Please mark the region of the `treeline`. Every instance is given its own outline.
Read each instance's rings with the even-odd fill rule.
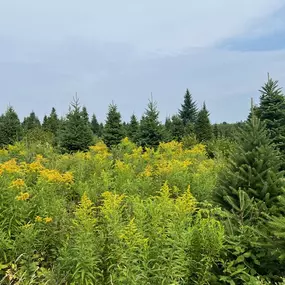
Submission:
[[[209,118],[209,114],[205,102],[199,111],[197,104],[187,88],[181,107],[175,115],[166,118],[164,123],[160,122],[159,117],[159,111],[155,101],[150,100],[142,117],[138,118],[134,113],[128,122],[123,122],[119,110],[115,104],[110,104],[104,124],[98,122],[95,113],[90,118],[86,106],[81,107],[78,98],[74,99],[66,116],[61,118],[57,115],[56,109],[52,108],[51,113],[43,117],[43,122],[41,122],[33,110],[21,123],[16,112],[10,105],[6,111],[0,118],[0,146],[12,144],[22,139],[42,139],[49,142],[65,151],[76,151],[85,150],[98,138],[103,139],[107,146],[111,147],[117,145],[123,137],[127,137],[135,143],[144,147],[157,147],[160,142],[165,142],[173,140],[181,141],[185,139],[194,143],[211,141],[214,138],[231,138],[236,125],[227,123],[211,125]]]

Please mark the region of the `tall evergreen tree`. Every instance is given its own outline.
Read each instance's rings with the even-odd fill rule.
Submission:
[[[82,111],[82,116],[86,123],[86,124],[90,124],[89,117],[89,115],[86,107],[84,106],[83,105],[82,109],[81,113]]]
[[[162,128],[162,127],[159,121],[159,111],[157,110],[157,106],[155,102],[151,99],[148,104],[144,114],[142,117],[140,124],[139,135],[139,142],[141,146],[146,147],[157,147],[162,140],[163,139]]]
[[[93,132],[93,134],[99,137],[102,135],[102,131],[99,123],[95,114],[93,114],[91,120],[91,128]]]
[[[282,193],[284,185],[283,172],[280,171],[281,160],[279,152],[275,149],[273,144],[267,133],[264,123],[254,116],[251,120],[246,123],[244,127],[240,129],[237,139],[237,147],[235,151],[232,155],[227,169],[221,175],[219,181],[219,185],[214,194],[215,200],[225,209],[231,211],[235,210],[235,205],[239,205],[240,201],[239,194],[240,190],[244,191],[250,199],[254,199],[254,201],[264,203],[267,209],[274,210],[278,202],[278,198]]]
[[[71,104],[70,109],[63,124],[63,127],[61,131],[60,138],[60,146],[64,149],[68,151],[83,151],[87,150],[90,145],[91,145],[93,140],[93,136],[92,131],[90,125],[86,120],[86,118],[81,110],[77,96]]]
[[[198,111],[197,106],[195,101],[193,101],[192,96],[188,89],[187,89],[185,94],[184,97],[184,102],[181,106],[181,108],[179,111],[179,116],[183,122],[184,126],[185,126],[190,123],[190,124],[194,124],[196,122]]]
[[[21,124],[17,114],[13,108],[12,107],[8,107],[5,113],[5,114],[0,117],[0,146],[8,145],[9,144],[13,144],[20,138],[21,134]]]
[[[43,130],[50,132],[55,136],[58,134],[59,129],[60,125],[60,121],[58,118],[55,108],[53,107],[49,116],[45,116],[43,120],[43,125],[42,123]]]
[[[121,115],[119,111],[118,113],[117,106],[113,103],[109,105],[109,107],[107,117],[104,129],[103,135],[103,139],[105,143],[108,147],[111,147],[119,144],[120,143],[124,136],[124,132],[121,120]]]
[[[131,140],[132,141],[136,143],[138,140],[139,124],[139,123],[136,116],[133,114],[132,114],[129,125],[128,130],[128,136]]]
[[[199,112],[197,118],[194,129],[198,140],[201,142],[205,142],[211,140],[213,136],[213,133],[211,124],[209,118],[209,113],[206,107],[205,103],[203,103],[203,107],[202,108]]]
[[[34,111],[32,111],[29,116],[24,118],[22,125],[23,129],[25,133],[33,129],[40,128],[41,126],[40,120],[39,120]]]
[[[282,152],[285,153],[285,98],[280,87],[278,85],[278,81],[274,81],[268,76],[268,80],[265,84],[260,91],[261,94],[260,99],[260,104],[257,110],[256,114],[261,120],[265,122],[266,127],[269,131],[270,136]]]

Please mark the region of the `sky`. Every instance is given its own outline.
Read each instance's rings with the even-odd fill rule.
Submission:
[[[95,0],[51,0],[47,1],[29,0],[0,0],[0,113],[4,112],[8,106],[13,106],[21,119],[33,110],[42,119],[54,106],[61,117],[68,113],[68,107],[76,92],[82,105],[86,106],[90,114],[95,113],[99,121],[105,121],[109,103],[114,102],[126,122],[134,112],[139,118],[143,113],[151,96],[157,103],[162,121],[168,116],[176,113],[181,105],[187,87],[200,108],[205,100],[212,123],[223,122],[234,122],[246,119],[249,111],[251,96],[258,103],[260,88],[266,80],[268,73],[283,86],[285,85],[285,0],[158,0],[154,1],[112,0],[99,1]]]

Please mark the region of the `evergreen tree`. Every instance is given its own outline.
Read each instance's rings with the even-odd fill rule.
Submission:
[[[212,128],[209,118],[209,112],[207,111],[205,103],[203,104],[203,108],[199,111],[195,125],[194,130],[195,128],[195,133],[197,137],[197,139],[201,142],[205,142],[211,140],[213,135]]]
[[[283,174],[280,170],[281,161],[279,153],[274,147],[268,135],[264,124],[254,116],[251,120],[245,124],[244,128],[241,128],[237,139],[237,147],[231,157],[228,168],[222,173],[219,181],[219,185],[214,194],[215,200],[225,209],[233,212],[240,202],[239,191],[244,191],[249,198],[257,202],[262,202],[271,211],[275,210],[278,200],[278,196],[282,194],[282,188],[284,184]]]
[[[55,108],[52,108],[50,115],[44,117],[42,126],[44,131],[47,131],[51,133],[55,136],[57,136],[59,129],[60,125],[60,121],[58,118]]]
[[[217,124],[214,124],[213,129],[213,134],[216,139],[219,137],[219,130]]]
[[[128,136],[130,139],[132,141],[136,143],[138,140],[139,124],[139,123],[136,116],[133,114],[132,114],[129,125],[128,130]]]
[[[172,140],[174,140],[181,141],[184,135],[185,130],[183,122],[178,115],[173,115],[171,119],[171,134]]]
[[[90,125],[86,120],[86,118],[81,110],[77,96],[72,103],[69,111],[63,124],[63,127],[61,131],[60,138],[60,146],[64,149],[68,151],[83,151],[87,150],[92,143],[93,139],[92,129],[91,131]]]
[[[268,80],[265,84],[260,91],[261,94],[260,99],[260,105],[258,109],[257,107],[256,114],[261,120],[265,122],[266,127],[269,131],[270,136],[274,142],[284,154],[285,150],[285,98],[282,93],[281,89],[278,85],[278,81],[274,81],[268,76]]]
[[[162,127],[159,121],[159,112],[157,109],[156,103],[152,100],[150,100],[148,104],[147,108],[143,116],[142,117],[140,124],[139,135],[139,142],[141,146],[146,147],[157,147],[162,140],[163,139],[162,128]]]
[[[21,134],[21,124],[17,114],[12,107],[8,107],[8,108],[5,113],[5,114],[0,117],[0,146],[4,146],[10,144],[14,144],[20,138]]]
[[[24,118],[22,125],[24,132],[26,133],[30,130],[38,128],[42,127],[41,126],[40,120],[39,120],[34,111],[32,111],[29,116]]]
[[[90,124],[89,119],[89,115],[86,107],[84,106],[83,105],[82,109],[81,113],[82,111],[82,116],[86,124]]]
[[[181,106],[181,108],[179,111],[179,116],[180,118],[183,122],[184,126],[185,126],[190,123],[193,124],[196,122],[197,116],[198,111],[197,106],[195,101],[193,101],[192,96],[188,89],[187,89],[185,94],[184,97],[184,102]]]
[[[97,118],[95,114],[93,114],[91,120],[91,128],[93,132],[93,134],[98,136],[99,138],[102,134],[100,124],[98,122]]]
[[[107,117],[104,129],[103,135],[103,139],[105,143],[108,147],[111,147],[119,144],[120,143],[124,136],[124,132],[121,120],[121,115],[119,111],[118,113],[117,106],[113,103],[109,105],[109,107]]]

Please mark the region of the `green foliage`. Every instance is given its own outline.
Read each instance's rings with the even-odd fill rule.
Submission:
[[[142,117],[140,124],[139,133],[139,144],[143,147],[157,147],[162,140],[163,136],[162,131],[162,127],[159,121],[159,112],[157,109],[156,101],[150,100],[148,104],[147,108],[143,116]]]
[[[99,123],[95,114],[93,114],[91,120],[91,128],[93,132],[93,134],[99,137],[103,136],[102,135],[102,129],[100,124]]]
[[[268,80],[265,84],[260,91],[261,94],[260,99],[260,104],[256,111],[256,115],[264,122],[269,132],[270,136],[278,147],[283,153],[285,150],[285,98],[281,90],[278,85],[278,81],[274,81],[268,76]]]
[[[60,133],[60,145],[64,150],[69,151],[79,151],[79,150],[83,151],[88,149],[92,142],[93,138],[92,130],[88,121],[86,117],[80,108],[79,102],[77,98],[75,98],[71,105],[70,111],[67,115]]]
[[[110,103],[103,134],[103,139],[105,143],[108,147],[110,147],[118,145],[124,136],[124,132],[121,120],[121,115],[118,111],[116,105]]]
[[[209,118],[209,112],[207,111],[205,103],[203,104],[203,108],[199,111],[196,122],[195,123],[195,133],[199,142],[204,142],[208,141],[212,139],[213,135],[212,127]]]
[[[179,116],[185,126],[189,123],[193,124],[196,122],[198,110],[195,101],[193,101],[192,96],[188,89],[187,89],[185,94],[184,97],[184,101],[182,105],[181,104],[181,108],[179,111]]]
[[[128,124],[128,129],[127,134],[128,136],[131,140],[132,141],[136,143],[138,142],[139,130],[139,123],[136,116],[133,114],[132,114],[129,125]]]
[[[17,114],[12,107],[8,107],[5,113],[0,118],[0,146],[2,147],[6,145],[13,144],[20,139],[22,131],[21,126],[21,124]]]
[[[43,130],[52,133],[55,137],[56,135],[57,137],[60,126],[60,121],[58,118],[55,108],[52,108],[51,112],[49,116],[45,116],[43,122],[42,126]]]
[[[280,170],[280,163],[281,165],[280,154],[274,148],[263,123],[254,116],[251,121],[247,122],[243,129],[240,129],[240,133],[237,139],[237,145],[236,149],[231,156],[228,167],[221,176],[219,186],[215,193],[215,198],[226,210],[234,210],[232,203],[239,204],[239,198],[238,194],[240,189],[246,192],[250,198],[254,198],[257,202],[260,201],[271,211],[275,211],[278,201],[278,197],[282,192],[282,188],[284,185],[283,174]]]
[[[32,111],[29,116],[24,118],[22,125],[24,132],[26,133],[30,130],[37,128],[40,128],[41,126],[40,120],[39,120],[34,111]]]

